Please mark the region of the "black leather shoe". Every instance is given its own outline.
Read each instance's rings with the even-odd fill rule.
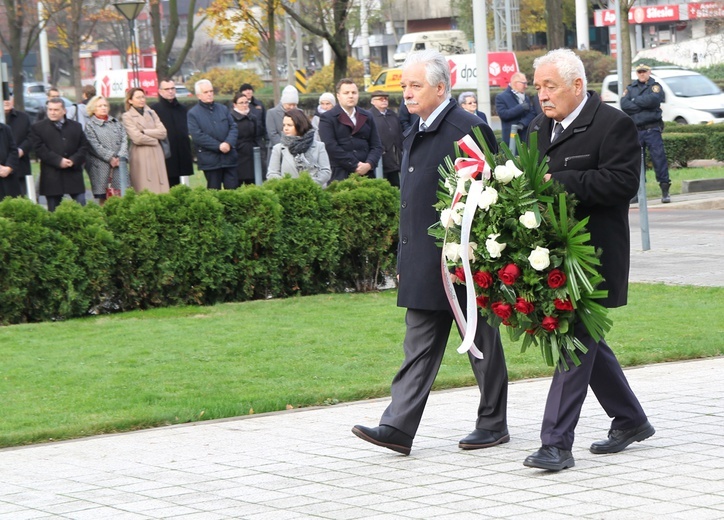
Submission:
[[[526,458],[523,464],[528,467],[543,469],[553,471],[559,471],[566,468],[572,468],[575,464],[574,459],[570,450],[565,450],[552,446],[548,446],[544,445],[537,451]]]
[[[359,425],[355,425],[352,430],[355,435],[364,440],[373,444],[384,447],[396,452],[406,455],[410,454],[413,438],[397,429],[387,425],[382,425],[372,428]]]
[[[459,448],[465,450],[471,450],[485,448],[509,442],[510,437],[507,429],[501,432],[482,429],[475,429],[472,433],[459,441]]]
[[[603,454],[618,453],[634,442],[639,442],[648,438],[655,434],[655,428],[647,421],[638,427],[626,430],[609,430],[608,437],[606,440],[594,442],[590,447],[590,451],[595,454]]]

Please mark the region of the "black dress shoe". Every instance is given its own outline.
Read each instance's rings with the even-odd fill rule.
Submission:
[[[570,450],[565,450],[552,446],[543,445],[538,451],[526,458],[523,464],[528,467],[543,469],[553,471],[559,471],[566,468],[572,468],[575,464],[574,459]]]
[[[507,429],[501,432],[482,429],[475,429],[472,433],[459,441],[459,448],[465,450],[471,450],[485,448],[509,442],[510,437]]]
[[[393,427],[386,425],[382,425],[372,428],[359,425],[355,425],[352,430],[355,435],[364,440],[373,444],[384,447],[399,453],[406,455],[410,454],[413,438],[399,430]]]
[[[655,434],[655,428],[647,421],[638,427],[626,430],[609,430],[608,437],[606,440],[594,442],[591,446],[590,451],[595,454],[601,454],[618,453],[634,442],[639,442],[648,438]]]

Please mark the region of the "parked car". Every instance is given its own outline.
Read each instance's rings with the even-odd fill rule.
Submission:
[[[32,94],[24,96],[24,111],[31,117],[31,121],[35,121],[39,112],[45,108],[47,99],[47,95],[43,94]],[[73,105],[73,101],[65,97],[61,97],[67,110]]]
[[[177,85],[176,88],[176,93],[177,97],[189,97],[193,95],[192,93],[186,86],[182,85]]]
[[[45,83],[41,82],[24,82],[23,86],[24,96],[32,95],[41,94],[46,94],[49,87],[49,85]]]
[[[663,121],[675,121],[680,124],[719,123],[724,122],[724,94],[719,87],[708,78],[694,71],[675,67],[652,67],[651,77],[661,85],[665,95],[665,102],[661,104]],[[618,79],[617,74],[610,74],[603,79],[601,96],[603,101],[620,109],[618,89]],[[635,74],[634,67],[631,74]]]

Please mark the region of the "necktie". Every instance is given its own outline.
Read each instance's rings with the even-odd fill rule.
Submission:
[[[564,130],[561,124],[562,123],[556,122],[554,126],[553,137],[552,135],[551,143],[553,143],[560,135],[563,131]]]
[[[423,121],[420,126],[420,132],[426,132],[428,127]]]

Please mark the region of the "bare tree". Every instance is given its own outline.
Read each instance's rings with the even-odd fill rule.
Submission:
[[[179,72],[193,44],[195,33],[206,19],[206,14],[201,14],[196,21],[195,16],[197,8],[197,0],[189,0],[186,24],[186,35],[184,43],[180,50],[175,54],[173,63],[170,63],[174,42],[178,34],[180,23],[178,4],[177,0],[169,0],[167,5],[168,9],[168,23],[164,24],[160,0],[150,0],[151,24],[154,44],[156,49],[156,70],[158,78],[171,77]]]
[[[205,71],[209,66],[214,65],[218,62],[222,51],[221,47],[211,40],[209,40],[201,44],[195,44],[191,49],[187,56],[186,60],[193,70]]]

